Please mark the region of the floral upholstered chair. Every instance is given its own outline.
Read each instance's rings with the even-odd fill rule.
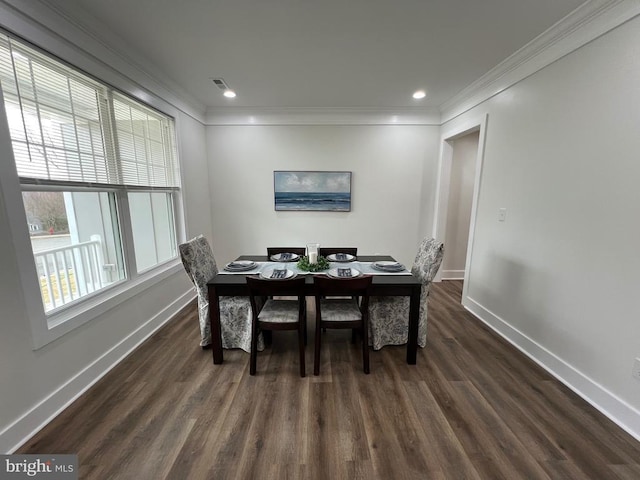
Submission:
[[[203,349],[212,344],[209,317],[209,307],[207,282],[213,278],[218,272],[217,266],[209,244],[204,235],[200,235],[178,246],[183,265],[197,292],[198,309],[201,339],[200,344]],[[223,296],[219,298],[222,347],[226,349],[239,348],[247,352],[251,352],[251,332],[252,312],[249,297],[229,296]],[[258,350],[263,350],[265,346],[261,335],[258,341]]]
[[[374,350],[378,350],[387,345],[400,345],[408,342],[408,327],[410,303],[409,297],[391,296],[379,297],[371,296],[369,304],[369,344],[373,346]],[[441,264],[444,251],[443,243],[431,238],[425,238],[420,246],[411,271],[416,276],[422,281],[421,291],[418,336],[418,345],[423,348],[426,344],[427,328],[427,307],[430,285]]]

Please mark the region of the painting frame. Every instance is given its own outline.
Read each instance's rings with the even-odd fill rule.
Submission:
[[[351,193],[352,171],[293,170],[274,170],[274,211],[316,211],[351,212]]]

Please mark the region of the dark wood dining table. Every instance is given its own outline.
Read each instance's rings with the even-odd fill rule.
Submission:
[[[421,289],[421,281],[413,275],[402,274],[398,275],[374,275],[371,287],[371,296],[410,296],[410,308],[408,322],[408,338],[406,359],[408,364],[416,364],[419,315],[419,305]],[[221,335],[219,301],[219,296],[248,296],[248,289],[246,283],[246,275],[240,274],[218,274],[208,282],[209,316],[212,340],[213,364],[223,364],[223,352]],[[380,255],[372,256],[358,255],[358,261],[364,262],[385,261],[394,261],[393,257]],[[313,278],[314,274],[308,274],[306,278],[306,295],[311,296],[315,295]],[[258,262],[265,262],[269,260],[267,256],[255,255],[242,255],[237,260],[250,260]]]

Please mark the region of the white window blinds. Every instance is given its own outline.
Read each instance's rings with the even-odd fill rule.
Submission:
[[[68,66],[6,36],[0,34],[0,77],[18,174],[23,181],[46,180],[60,182],[156,187],[179,187],[179,181],[174,139],[173,119],[123,95]]]
[[[122,95],[114,93],[112,101],[115,123],[115,136],[117,140],[117,150],[120,170],[124,183],[130,185],[177,186],[177,177],[176,164],[172,161],[176,156],[172,139],[174,138],[173,123],[168,121],[156,112]]]

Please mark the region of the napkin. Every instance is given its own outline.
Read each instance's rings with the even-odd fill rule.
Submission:
[[[335,257],[337,261],[338,260],[347,260],[347,255],[344,253],[336,253]]]
[[[351,269],[352,268],[339,268],[337,269],[338,277],[350,277],[352,276]]]
[[[292,258],[292,254],[290,253],[281,253],[280,256],[280,260],[290,260]]]
[[[286,278],[287,270],[285,269],[274,269],[270,277],[272,279],[282,279]]]

